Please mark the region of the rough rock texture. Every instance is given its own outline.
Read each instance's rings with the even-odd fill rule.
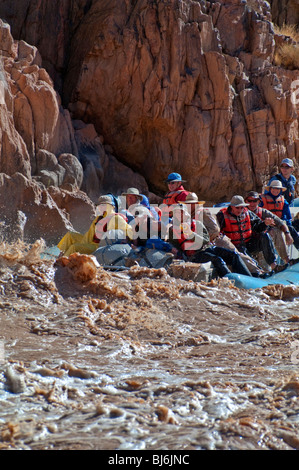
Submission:
[[[41,237],[49,243],[55,243],[69,229],[86,231],[94,215],[94,206],[99,196],[108,189],[112,190],[112,174],[117,171],[121,175],[118,179],[120,191],[127,189],[128,182],[132,181],[146,192],[149,192],[144,178],[118,162],[109,149],[104,149],[103,140],[95,131],[93,125],[87,125],[79,121],[73,123],[68,110],[62,107],[60,98],[46,69],[42,67],[40,54],[35,46],[30,45],[23,40],[17,41],[12,37],[9,25],[0,20],[0,51],[1,55],[0,72],[0,179],[1,237],[7,240],[22,239],[29,242]],[[75,215],[74,205],[78,209]],[[86,190],[80,192],[81,187]]]
[[[18,239],[24,239],[25,241],[32,242],[40,238],[44,238],[49,243],[55,243],[58,233],[60,236],[68,229],[72,228],[67,218],[59,209],[47,192],[35,183],[20,173],[15,173],[12,177],[1,173],[0,176],[0,203],[1,219],[5,224],[1,229],[1,236],[6,240],[12,241]]]
[[[18,49],[6,70],[18,92],[12,93],[11,106],[19,140],[16,155],[24,155],[21,172],[27,175],[31,172],[39,183],[71,190],[77,184],[94,202],[100,192],[120,192],[124,185],[135,186],[146,192],[148,183],[150,190],[162,195],[165,190],[164,178],[171,171],[179,171],[188,182],[187,186],[205,200],[213,201],[226,200],[236,193],[244,194],[249,189],[261,189],[281,159],[287,156],[298,160],[298,105],[291,98],[291,84],[299,79],[299,70],[289,71],[274,65],[275,47],[280,38],[274,34],[269,4],[261,0],[221,0],[208,2],[203,0],[127,0],[120,2],[116,0],[20,0],[16,2],[1,0],[0,16],[10,23],[15,41],[8,36],[6,50]],[[12,174],[19,162],[15,155],[15,167],[6,169],[12,163],[1,163],[4,172]],[[45,107],[38,106],[37,95],[41,96]],[[71,155],[77,158],[82,167],[80,171]],[[297,3],[290,0],[283,3],[288,7]],[[272,1],[273,12],[279,5]],[[57,91],[55,95],[49,73]],[[134,171],[127,169],[123,164],[130,166]],[[25,110],[30,118],[24,119]]]
[[[165,189],[163,181],[170,170],[180,171],[188,182],[188,187],[208,200],[226,199],[234,193],[256,188],[260,190],[279,161],[286,156],[297,158],[298,134],[297,110],[290,98],[290,83],[299,77],[298,72],[286,73],[273,65],[275,46],[274,34],[267,5],[263,3],[260,14],[240,0],[209,2],[170,0],[166,2],[138,1],[134,3],[111,1],[109,10],[103,8],[105,2],[95,1],[83,19],[74,39],[65,84],[65,91],[71,112],[82,120],[93,123],[111,145],[117,155],[144,175],[154,189],[162,193]],[[91,30],[92,46],[81,55],[77,54],[78,46],[87,34]]]
[[[1,53],[0,86],[0,180],[1,238],[7,240],[23,239],[28,242],[41,238],[52,244],[68,230],[73,228],[66,213],[60,210],[45,188],[50,185],[61,186],[70,178],[71,171],[66,164],[66,160],[60,152],[72,152],[76,147],[73,130],[68,111],[62,109],[58,95],[54,89],[52,81],[46,70],[41,67],[41,59],[36,48],[22,41],[15,41],[11,35],[9,26],[0,20],[0,49]],[[72,167],[81,167],[81,175],[71,182],[78,188],[82,181],[83,170],[76,157],[72,155]],[[90,200],[87,206],[94,208]],[[59,164],[55,154],[60,155]],[[78,198],[74,193],[73,198]]]
[[[284,24],[298,25],[299,21],[299,0],[270,0],[271,7],[272,11],[272,16],[273,20],[277,25],[281,26]]]

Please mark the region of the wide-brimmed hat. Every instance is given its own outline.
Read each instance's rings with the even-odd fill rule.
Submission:
[[[249,200],[247,199],[249,198],[256,199],[254,200],[259,200],[259,193],[255,191],[252,191],[248,192],[245,198],[245,201]]]
[[[192,192],[188,194],[184,202],[186,204],[193,204],[204,205],[205,203],[205,201],[198,201],[198,196],[193,192]]]
[[[114,207],[114,204],[110,196],[108,195],[103,195],[98,198],[97,205],[106,204],[108,204]]]
[[[284,164],[290,167],[294,167],[294,165],[293,160],[289,158],[284,158],[286,159],[283,159],[280,165],[280,167],[283,163]]]
[[[245,202],[243,197],[239,195],[234,195],[236,196],[233,196],[230,202],[230,206],[237,207],[245,207],[249,205]]]
[[[143,195],[140,194],[138,189],[136,188],[128,188],[127,191],[122,193],[122,196],[132,195],[137,196],[137,198],[141,201],[143,199]]]
[[[269,185],[264,188],[268,191],[272,188],[277,189],[279,189],[283,191],[286,191],[287,188],[283,187],[281,181],[277,180],[272,180],[274,181],[271,181]]]
[[[166,181],[167,183],[174,182],[185,182],[185,180],[183,180],[180,174],[173,172],[175,173],[170,173],[167,178]]]

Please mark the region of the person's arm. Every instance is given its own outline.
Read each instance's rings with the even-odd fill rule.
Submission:
[[[182,224],[181,228],[186,238],[184,242],[184,251],[193,250],[199,250],[204,249],[206,245],[210,244],[210,238],[207,230],[203,223],[195,219],[195,230],[191,230],[190,226],[187,224]]]
[[[260,233],[266,230],[268,225],[255,214],[252,211],[248,210],[249,214],[253,231]]]
[[[221,232],[225,224],[225,221],[224,216],[222,211],[219,211],[216,215],[216,216],[219,226]]]
[[[283,228],[285,227],[285,225],[284,221],[277,216],[273,213],[270,211],[266,209],[263,209],[263,220],[266,218],[272,218],[276,227],[280,228],[283,232]]]
[[[289,204],[285,201],[282,213],[282,220],[283,220],[288,224],[286,225],[291,225],[292,223],[292,215],[290,209]]]
[[[202,221],[206,228],[209,234],[210,240],[212,241],[219,236],[220,232],[219,224],[218,223],[217,219],[208,209],[204,209],[204,210],[199,212],[198,214],[199,218],[197,220],[201,220],[200,218],[202,216]]]
[[[291,235],[290,234],[288,226],[285,222],[274,214],[267,210],[268,209],[263,209],[263,213],[266,219],[267,218],[273,217],[272,218],[276,227],[280,229],[285,235],[285,240],[287,245],[292,245],[294,241]]]

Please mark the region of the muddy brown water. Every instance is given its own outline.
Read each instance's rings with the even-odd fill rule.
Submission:
[[[286,293],[278,288],[248,291],[235,288],[229,281],[222,280],[209,283],[186,281],[170,277],[165,270],[153,270],[135,267],[123,272],[109,272],[96,267],[83,255],[59,262],[40,260],[38,244],[32,249],[2,245],[0,260],[0,449],[37,450],[246,450],[291,450],[299,448],[299,298],[296,290]]]

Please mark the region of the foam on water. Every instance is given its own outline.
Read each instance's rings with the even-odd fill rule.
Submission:
[[[91,260],[81,255],[65,260],[40,259],[45,248],[40,241],[34,246],[10,246],[2,244],[0,251],[0,309],[1,331],[4,358],[0,364],[0,448],[35,449],[175,449],[179,448],[200,449],[291,449],[297,447],[298,421],[293,417],[298,415],[299,380],[297,376],[296,345],[299,338],[298,323],[298,298],[294,296],[288,301],[278,295],[278,289],[249,291],[237,288],[227,280],[199,283],[172,278],[166,272],[133,268],[125,273],[113,273],[94,266]],[[21,378],[25,388],[13,394],[7,375],[7,367],[12,367],[16,381]]]

